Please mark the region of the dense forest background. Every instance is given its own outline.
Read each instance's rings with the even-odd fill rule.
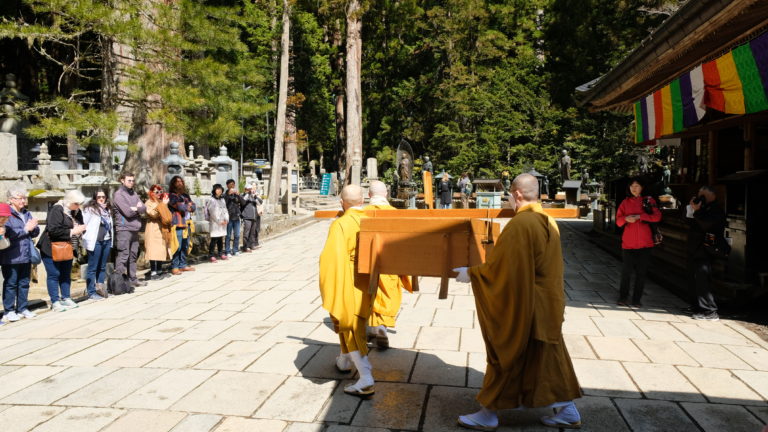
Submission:
[[[578,106],[575,88],[606,73],[684,1],[642,0],[362,0],[354,11],[346,0],[4,0],[0,6],[0,73],[14,73],[29,102],[18,111],[33,125],[26,132],[35,139],[49,138],[64,145],[73,138],[86,145],[110,147],[118,130],[128,129],[133,143],[138,125],[153,124],[197,147],[203,154],[225,143],[237,160],[242,138],[245,159],[272,157],[280,71],[281,36],[284,13],[290,22],[285,158],[296,157],[303,168],[316,159],[329,171],[344,170],[348,163],[344,131],[346,27],[352,18],[362,23],[362,157],[378,157],[380,175],[390,176],[396,148],[402,138],[411,143],[418,159],[429,155],[437,170],[457,174],[465,170],[478,177],[497,177],[506,169],[513,175],[533,168],[557,180],[557,160],[561,149],[569,149],[577,172],[587,168],[594,179],[607,180],[633,170],[637,150],[632,144],[629,116],[609,113],[589,113]]]

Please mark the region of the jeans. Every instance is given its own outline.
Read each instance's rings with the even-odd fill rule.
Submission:
[[[104,283],[106,276],[106,266],[111,250],[111,240],[104,240],[100,241],[97,241],[93,251],[88,251],[87,285],[87,294],[90,296],[96,293],[96,283]]]
[[[116,244],[117,254],[115,266],[115,271],[119,274],[127,274],[131,282],[137,282],[136,269],[136,263],[138,258],[139,246],[139,232],[119,231],[116,234]]]
[[[179,246],[179,248],[174,254],[172,261],[172,269],[182,269],[187,267],[187,253],[189,238],[184,239],[183,236],[184,228],[176,228],[176,234]]]
[[[47,288],[49,295],[52,304],[59,301],[61,299],[70,298],[71,272],[73,260],[54,262],[52,257],[43,255],[42,260],[47,273]],[[59,295],[59,288],[61,293],[61,298]]]
[[[238,218],[238,220],[230,220],[227,225],[227,231],[225,239],[224,247],[227,254],[233,254],[239,253],[240,249],[240,226],[241,222]],[[234,238],[230,249],[230,239],[233,233],[234,234]]]
[[[12,264],[2,266],[3,284],[3,305],[6,314],[10,312],[21,312],[27,309],[31,267],[30,263]]]
[[[441,206],[440,204],[441,209],[450,209],[452,203],[442,203],[441,201]]]
[[[622,257],[623,261],[619,295],[620,301],[626,301],[629,295],[631,273],[635,272],[635,282],[631,304],[640,304],[644,288],[644,281],[646,276],[648,264],[650,260],[652,248],[641,248],[639,249],[622,249]]]

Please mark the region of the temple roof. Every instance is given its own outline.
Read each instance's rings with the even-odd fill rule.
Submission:
[[[689,0],[664,22],[635,49],[608,73],[577,88],[580,104],[594,111],[607,110],[629,112],[633,103],[693,68],[722,54],[735,46],[748,40],[768,28],[768,0]]]

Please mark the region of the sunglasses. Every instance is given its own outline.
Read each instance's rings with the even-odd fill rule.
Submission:
[[[97,195],[96,198],[99,199],[106,199],[106,196],[104,195]]]

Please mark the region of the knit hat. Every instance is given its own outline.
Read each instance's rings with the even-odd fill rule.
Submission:
[[[11,208],[9,204],[5,203],[0,203],[0,217],[10,217],[11,215]]]

